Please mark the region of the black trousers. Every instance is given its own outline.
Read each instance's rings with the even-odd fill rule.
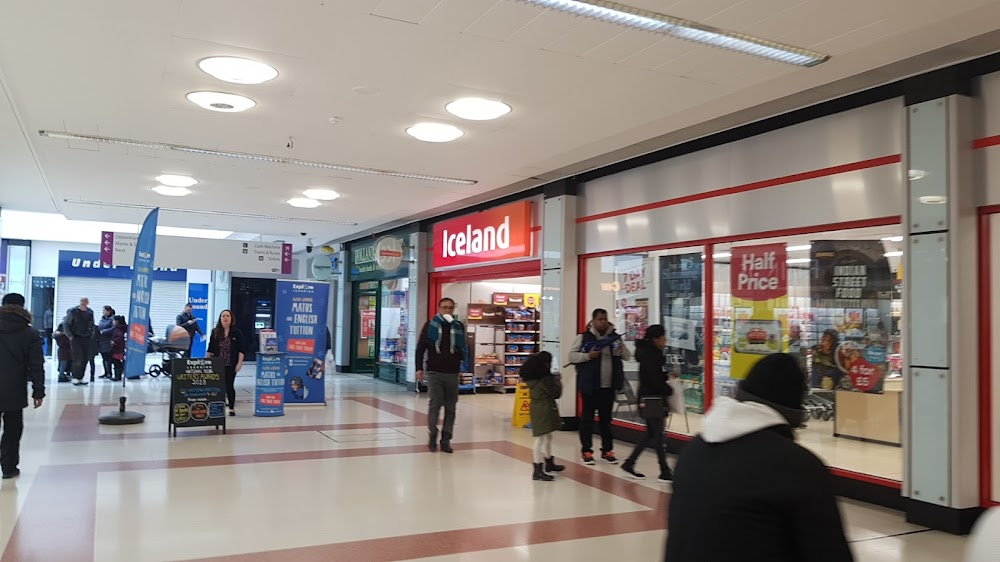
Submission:
[[[612,411],[617,391],[611,388],[599,388],[592,394],[582,394],[583,410],[580,417],[579,430],[581,449],[583,453],[593,453],[593,443],[592,438],[594,430],[594,416],[596,412],[599,419],[599,428],[602,441],[601,452],[608,452],[613,451],[613,436],[611,428]]]
[[[653,449],[656,453],[661,473],[666,473],[670,471],[667,462],[664,440],[665,423],[663,418],[646,419],[646,432],[644,438],[637,444],[632,453],[627,459],[627,463],[633,466],[636,461],[645,448]]]
[[[103,371],[103,375],[110,378],[113,374],[113,360],[111,352],[101,352],[102,360]]]
[[[235,386],[236,370],[236,365],[227,366],[225,367],[226,389],[228,402],[230,410],[235,408],[236,394]]]
[[[2,428],[2,436],[0,436],[0,473],[9,474],[15,471],[20,461],[19,454],[20,441],[23,433],[23,409],[7,411],[0,411],[0,428]]]
[[[74,379],[82,380],[88,363],[93,361],[93,357],[91,354],[91,339],[78,336],[71,339],[72,369],[72,375]]]

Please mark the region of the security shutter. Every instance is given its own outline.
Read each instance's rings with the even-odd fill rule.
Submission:
[[[89,298],[91,306],[95,314],[95,321],[99,319],[105,305],[111,305],[118,314],[128,318],[130,281],[125,279],[101,279],[77,277],[58,277],[56,286],[55,323],[59,324],[68,309],[78,305],[79,299],[85,296]],[[186,282],[168,281],[153,281],[150,315],[154,333],[158,336],[165,336],[165,327],[176,324],[176,317],[182,310],[187,300],[187,286]]]

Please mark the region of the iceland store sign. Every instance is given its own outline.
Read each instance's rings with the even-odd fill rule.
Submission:
[[[83,277],[90,278],[123,279],[131,280],[133,275],[133,268],[128,266],[108,266],[100,264],[100,252],[92,252],[59,250],[58,275],[62,277]],[[160,281],[187,281],[187,269],[153,268],[153,280]]]

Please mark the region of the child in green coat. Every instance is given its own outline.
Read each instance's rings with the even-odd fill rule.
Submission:
[[[533,480],[551,481],[555,478],[547,473],[563,471],[566,467],[555,464],[552,449],[553,432],[560,429],[562,422],[556,401],[562,395],[562,385],[558,378],[551,373],[552,355],[544,351],[530,357],[521,367],[520,376],[530,389],[530,414],[532,430],[534,438]]]

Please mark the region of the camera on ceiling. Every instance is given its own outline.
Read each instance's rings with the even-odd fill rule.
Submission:
[[[314,248],[313,238],[307,238],[305,248],[307,253],[312,253]],[[307,236],[307,233],[301,233],[303,237]]]

